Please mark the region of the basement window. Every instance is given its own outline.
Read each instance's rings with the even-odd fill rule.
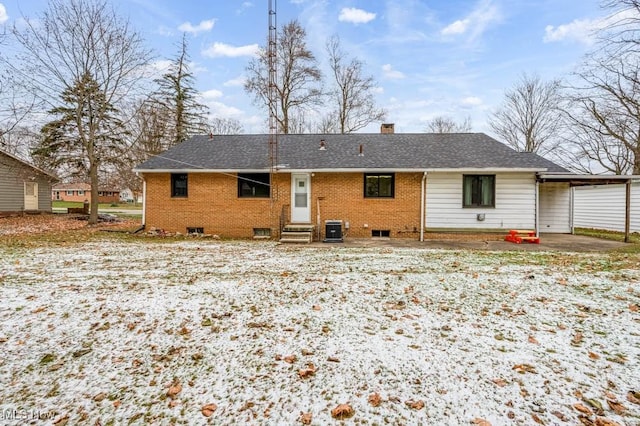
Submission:
[[[270,198],[270,173],[238,173],[238,198]]]
[[[372,237],[376,238],[385,237],[387,238],[390,237],[390,230],[372,230],[371,233],[372,233]]]
[[[202,227],[187,227],[187,234],[204,234],[204,228]]]
[[[271,229],[269,228],[253,228],[253,235],[254,239],[266,239],[271,238]]]

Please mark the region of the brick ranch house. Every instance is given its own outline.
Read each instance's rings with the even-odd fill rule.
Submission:
[[[196,136],[141,164],[134,169],[144,180],[143,223],[147,229],[156,228],[171,232],[200,232],[233,238],[279,237],[283,229],[290,225],[314,227],[313,239],[326,239],[327,221],[338,223],[343,236],[357,238],[380,237],[423,239],[425,232],[438,231],[494,232],[520,229],[564,233],[571,232],[570,183],[549,178],[568,175],[565,169],[535,154],[517,152],[483,133],[449,134],[381,134],[291,134],[278,136],[277,162],[273,171],[270,166],[269,135]],[[545,183],[540,178],[541,174],[546,174]]]
[[[52,200],[75,202],[84,202],[85,200],[91,202],[91,185],[87,183],[61,183],[56,185],[52,189]],[[100,188],[98,192],[99,203],[118,203],[120,200],[120,192],[121,191],[109,188]]]

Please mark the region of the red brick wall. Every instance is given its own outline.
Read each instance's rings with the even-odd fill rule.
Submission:
[[[205,233],[232,238],[252,238],[254,228],[272,228],[272,236],[277,236],[282,212],[285,211],[285,222],[290,219],[291,174],[279,172],[273,182],[274,200],[266,199],[238,198],[236,174],[189,173],[188,178],[188,198],[171,198],[171,174],[145,174],[146,186],[146,226],[163,229],[169,232],[185,233],[188,227],[203,227]],[[311,180],[311,221],[315,226],[320,205],[320,229],[324,238],[324,220],[337,219],[349,222],[350,228],[347,232],[348,237],[371,237],[371,230],[389,230],[394,238],[418,238],[420,222],[420,189],[422,173],[395,173],[395,197],[391,199],[364,198],[364,173],[315,173]]]

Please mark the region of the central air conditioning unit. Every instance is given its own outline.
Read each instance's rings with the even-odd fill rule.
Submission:
[[[331,242],[343,242],[342,227],[344,223],[340,220],[326,220],[325,223],[325,239],[322,241],[326,243]]]

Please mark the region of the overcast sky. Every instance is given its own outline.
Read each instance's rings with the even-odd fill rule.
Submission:
[[[462,121],[467,116],[471,118],[474,131],[491,133],[486,123],[488,115],[501,103],[505,89],[511,87],[524,72],[536,73],[545,78],[565,77],[572,71],[593,43],[593,31],[603,24],[606,12],[601,9],[597,0],[277,0],[277,16],[278,27],[296,18],[307,31],[309,47],[316,54],[322,69],[326,69],[325,41],[330,35],[339,34],[345,50],[365,63],[365,72],[375,78],[378,84],[376,95],[378,103],[389,111],[387,121],[396,123],[396,132],[422,132],[432,117],[443,115]],[[234,118],[241,121],[247,134],[267,132],[265,112],[254,106],[242,87],[245,67],[260,45],[264,47],[268,32],[268,0],[112,0],[117,12],[128,19],[156,51],[159,68],[169,58],[175,57],[182,34],[187,32],[198,89],[203,93],[203,102],[209,105],[214,116]],[[12,25],[24,16],[35,17],[48,6],[45,0],[0,0],[0,26]],[[379,132],[379,122],[362,131]]]

